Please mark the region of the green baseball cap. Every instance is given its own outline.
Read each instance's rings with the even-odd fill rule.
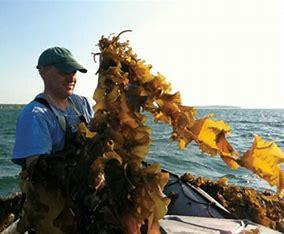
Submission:
[[[61,47],[51,47],[53,48],[49,48],[43,52],[42,53],[39,58],[38,61],[37,67],[38,69],[51,65],[58,69],[60,71],[66,73],[71,73],[75,71],[79,71],[83,73],[87,73],[87,69],[86,69],[76,61],[72,54],[68,49]]]

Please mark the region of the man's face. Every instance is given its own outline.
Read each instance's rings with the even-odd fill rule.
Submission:
[[[59,71],[59,70],[52,66],[51,66],[47,68],[41,73],[44,81],[45,86],[45,90],[47,93],[52,95],[57,98],[61,98],[64,99],[71,95],[72,95],[76,82],[76,71],[72,73],[64,73]]]

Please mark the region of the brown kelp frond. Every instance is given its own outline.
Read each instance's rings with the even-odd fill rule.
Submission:
[[[180,149],[185,148],[189,143],[193,141],[197,143],[202,151],[214,156],[218,153],[224,161],[230,168],[235,169],[241,166],[246,167],[250,169],[266,180],[272,185],[276,185],[281,191],[283,184],[281,180],[283,173],[278,165],[282,162],[283,154],[279,148],[274,144],[274,149],[270,149],[257,146],[257,143],[267,144],[257,136],[250,152],[241,157],[239,153],[235,150],[227,140],[225,136],[231,132],[230,126],[221,120],[218,121],[214,120],[212,114],[197,120],[195,108],[191,107],[183,106],[181,101],[180,92],[171,94],[171,85],[167,83],[165,77],[159,73],[155,75],[150,72],[152,66],[145,63],[143,60],[137,59],[137,55],[133,53],[128,41],[124,43],[119,42],[116,37],[110,38],[103,37],[98,44],[101,49],[101,63],[99,75],[99,83],[94,96],[96,102],[95,111],[99,110],[108,113],[116,124],[113,128],[112,133],[120,131],[120,137],[115,137],[120,140],[114,144],[119,145],[116,149],[118,154],[121,152],[122,164],[131,162],[132,164],[137,165],[145,158],[149,148],[150,138],[147,132],[141,132],[139,137],[144,140],[139,142],[134,136],[143,125],[141,111],[144,110],[151,113],[156,121],[161,121],[166,123],[172,125],[173,129],[171,139],[178,141]],[[141,224],[141,218],[148,219],[155,214],[148,212],[142,213],[143,209],[139,207],[139,212],[135,214]],[[150,188],[141,184],[138,185],[134,191],[145,195]],[[269,167],[264,169],[267,161],[272,155],[276,160],[269,159]],[[133,174],[137,173],[141,170],[141,166],[136,166]],[[165,200],[162,204],[166,205],[169,200]],[[136,200],[135,204],[139,203],[140,200]],[[148,180],[147,184],[152,184]],[[156,215],[157,220],[160,216]],[[259,148],[258,152],[255,148]],[[267,155],[262,157],[259,155]],[[158,207],[162,208],[156,203]]]
[[[137,55],[133,53],[129,43],[121,43],[115,38],[109,39],[102,37],[99,44],[101,49],[102,60],[101,69],[102,84],[98,86],[105,90],[105,96],[109,95],[107,90],[114,86],[119,90],[119,94],[116,93],[116,97],[120,96],[122,106],[127,104],[128,110],[124,106],[119,117],[134,128],[138,126],[134,117],[131,117],[131,112],[139,112],[139,110],[146,110],[153,114],[156,121],[161,121],[172,125],[173,128],[172,139],[178,141],[181,150],[188,145],[191,141],[195,141],[203,152],[213,155],[219,154],[224,161],[230,168],[235,169],[241,166],[245,167],[253,171],[266,180],[272,185],[276,185],[280,192],[283,188],[282,178],[283,174],[279,165],[283,162],[284,154],[274,143],[269,149],[261,147],[255,145],[263,144],[272,145],[256,135],[255,142],[249,152],[242,157],[230,144],[225,137],[231,132],[230,126],[221,120],[215,121],[211,115],[200,119],[196,119],[196,111],[191,107],[182,106],[180,92],[170,94],[171,86],[161,74],[154,75],[150,72],[151,66],[140,60],[132,59],[133,57],[137,58]],[[267,168],[263,165],[268,165],[268,161],[271,166]],[[106,111],[111,106],[105,106]],[[96,106],[103,106],[102,102]],[[126,102],[122,99],[126,97]]]
[[[128,32],[132,32],[132,30],[125,30],[121,32],[113,39],[115,40],[119,40],[119,37],[124,33]]]
[[[226,178],[222,178],[217,181],[213,181],[207,178],[200,177],[196,177],[188,173],[182,176],[182,180],[190,183],[201,188],[214,198],[227,209],[237,218],[242,219],[248,219],[252,221],[263,225],[284,232],[284,204],[283,200],[276,195],[269,192],[258,192],[251,188],[238,187],[233,185],[228,185]]]

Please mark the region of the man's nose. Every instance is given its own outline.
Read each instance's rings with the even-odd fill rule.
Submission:
[[[72,82],[76,80],[76,72],[72,72],[74,73],[70,73],[66,74],[66,79],[70,82]]]

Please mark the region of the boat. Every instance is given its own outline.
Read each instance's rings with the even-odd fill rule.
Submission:
[[[194,233],[198,234],[217,233],[221,234],[228,233],[263,233],[268,234],[281,233],[246,219],[238,219],[231,213],[207,193],[203,190],[185,181],[179,176],[173,173],[163,170],[170,174],[169,180],[164,189],[165,195],[172,197],[172,200],[168,207],[168,213],[160,222],[161,233],[175,234],[186,233]]]

